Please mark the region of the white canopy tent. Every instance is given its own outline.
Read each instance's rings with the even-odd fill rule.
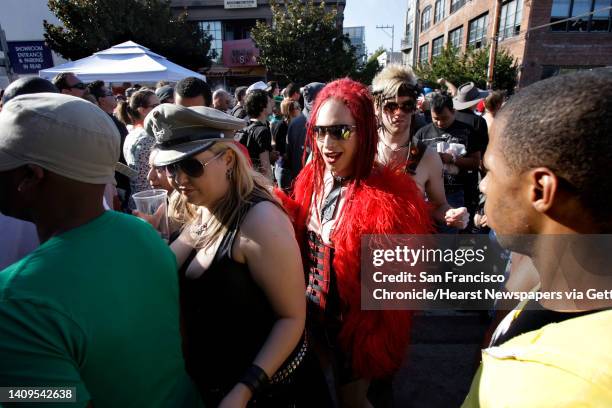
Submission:
[[[163,80],[175,82],[187,77],[192,76],[205,80],[205,76],[180,66],[171,62],[164,57],[153,52],[146,48],[130,40],[82,59],[39,71],[39,76],[46,79],[51,79],[60,72],[71,72],[78,76],[82,81],[87,83],[99,80],[109,83],[136,82],[142,83]]]

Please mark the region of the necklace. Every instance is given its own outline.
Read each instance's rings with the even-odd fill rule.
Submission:
[[[201,222],[192,224],[190,228],[192,234],[199,236],[200,236],[206,232],[210,221],[210,219],[205,222],[203,222],[203,214],[200,213],[199,220]]]
[[[195,235],[200,236],[206,231],[208,227],[207,222],[206,224],[202,224],[196,225],[197,224],[192,225],[191,230],[191,232]]]
[[[401,149],[409,148],[411,144],[411,138],[409,138],[408,143],[404,145],[394,148],[389,145],[385,142],[384,138],[380,137],[379,139],[384,146],[389,150],[392,152],[397,152],[403,150]]]

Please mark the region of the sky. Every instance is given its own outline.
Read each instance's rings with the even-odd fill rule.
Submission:
[[[346,0],[346,5],[344,13],[343,27],[358,26],[365,26],[365,34],[367,53],[370,54],[380,46],[391,49],[391,29],[384,30],[375,28],[378,26],[395,26],[394,51],[399,51],[400,41],[404,33],[405,16],[407,9],[408,0]],[[388,32],[388,36],[384,31]]]

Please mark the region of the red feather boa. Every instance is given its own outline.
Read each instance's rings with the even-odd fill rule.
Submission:
[[[377,165],[368,179],[354,186],[344,205],[340,220],[332,235],[335,251],[333,266],[337,278],[339,294],[348,311],[343,317],[343,324],[339,339],[341,345],[352,358],[352,370],[361,378],[379,378],[391,375],[400,367],[409,341],[411,315],[410,311],[362,311],[360,305],[360,242],[362,234],[421,234],[433,232],[432,224],[427,207],[418,188],[410,176]],[[314,189],[313,166],[307,164],[296,180],[292,199],[280,192],[278,194],[294,224],[297,238],[303,250],[306,246],[306,228]]]

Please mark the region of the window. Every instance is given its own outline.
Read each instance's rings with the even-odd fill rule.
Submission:
[[[448,43],[454,47],[460,50],[463,37],[463,26],[461,26],[449,32]]]
[[[593,32],[598,31],[612,31],[612,23],[611,18],[612,14],[612,10],[601,10],[612,5],[612,0],[595,0],[594,2],[593,9],[594,13],[591,18],[589,29],[589,31]]]
[[[553,0],[551,12],[551,24],[561,20],[565,19],[569,17],[570,4],[570,0]],[[554,24],[550,27],[552,31],[567,31],[567,22],[563,23]]]
[[[522,16],[522,0],[512,0],[502,5],[499,33],[500,40],[518,35],[520,31],[520,27]]]
[[[222,25],[220,21],[201,21],[199,24],[204,34],[211,35],[211,41],[209,53],[208,55],[212,58],[213,62],[221,63],[222,59],[222,43],[223,39],[222,32]]]
[[[450,11],[451,14],[455,12],[465,5],[466,1],[467,0],[451,0]]]
[[[444,43],[444,36],[439,36],[441,37],[435,38],[432,42],[432,57],[436,57],[442,53],[442,51]]]
[[[426,30],[430,27],[431,23],[431,6],[428,6],[423,10],[421,18],[421,31],[425,31]]]
[[[485,13],[479,17],[469,22],[468,45],[470,47],[479,48],[486,45],[487,19],[488,15],[489,14]]]
[[[419,47],[419,62],[420,64],[424,64],[428,63],[429,56],[428,53],[428,43],[424,44]]]
[[[606,32],[612,30],[611,11],[609,8],[612,4],[612,0],[553,0],[551,11],[550,23],[556,23],[551,26],[551,31],[590,32]],[[576,16],[574,20],[558,23],[556,22]]]
[[[438,23],[440,21],[444,18],[445,6],[445,0],[437,0],[435,1],[434,10],[434,24]]]
[[[412,43],[413,34],[412,23],[408,23],[406,26],[405,38],[405,42],[410,43]]]
[[[569,22],[568,27],[568,31],[588,31],[588,23],[591,16],[583,16],[585,14],[590,12],[591,0],[573,0],[573,3],[570,15],[572,17],[582,16],[582,17],[576,19]]]

